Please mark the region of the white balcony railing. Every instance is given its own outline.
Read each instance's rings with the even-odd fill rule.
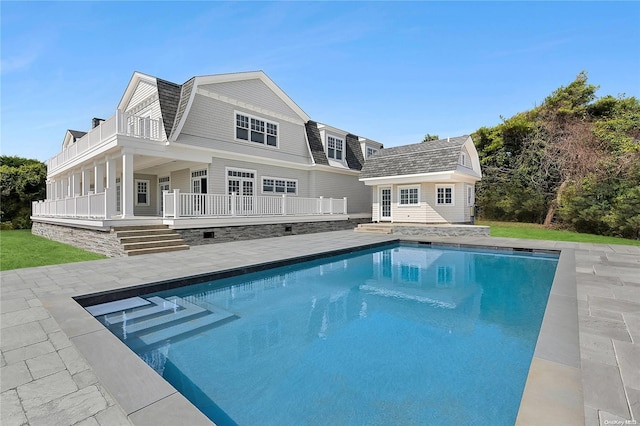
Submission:
[[[81,138],[47,161],[48,170],[50,171],[81,154],[110,140],[116,135],[120,135],[156,141],[163,141],[162,121],[160,118],[154,119],[129,114],[118,109],[114,115],[91,130]]]
[[[163,191],[163,216],[176,218],[181,217],[241,217],[254,216],[258,217],[288,215],[293,216],[306,215],[347,214],[347,198],[336,199],[320,197],[314,198],[291,197],[286,195],[278,196],[244,196],[238,195],[182,193],[177,189],[172,192]]]
[[[281,196],[244,196],[234,195],[182,193],[177,189],[172,192],[165,191],[162,195],[163,211],[163,218],[193,217],[214,218],[288,216],[347,214],[347,199],[290,197],[285,195]],[[115,190],[106,188],[105,192],[53,200],[36,201],[32,203],[32,217],[54,217],[96,219],[107,219],[116,213],[116,207]]]
[[[41,217],[55,217],[76,218],[103,219],[109,216],[107,209],[107,191],[101,193],[79,196],[56,200],[49,200],[37,201],[32,203],[32,216]]]

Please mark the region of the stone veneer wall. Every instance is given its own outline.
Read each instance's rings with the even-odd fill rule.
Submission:
[[[466,225],[452,225],[448,226],[438,225],[433,226],[423,225],[419,226],[401,225],[393,225],[392,230],[392,235],[417,236],[436,236],[443,237],[466,236],[490,237],[490,227],[486,226]]]
[[[34,221],[32,225],[32,234],[63,243],[96,253],[105,255],[109,257],[116,257],[125,255],[123,248],[113,231],[101,231],[50,224]]]
[[[176,232],[190,245],[195,245],[212,244],[233,241],[255,239],[291,235],[304,234],[325,232],[341,230],[352,230],[362,223],[370,223],[370,218],[364,219],[351,219],[344,221],[308,222],[284,223],[274,224],[219,227],[188,229],[176,229]],[[286,229],[290,226],[290,232]]]

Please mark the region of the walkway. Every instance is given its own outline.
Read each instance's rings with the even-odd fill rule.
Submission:
[[[148,373],[150,369],[72,300],[71,296],[128,287],[163,280],[385,241],[394,239],[393,235],[358,234],[350,230],[329,233],[293,236],[192,247],[189,251],[148,255],[7,271],[1,273],[0,324],[2,425],[109,425],[212,424],[161,378]],[[439,239],[455,243],[552,249],[571,249],[575,256],[581,359],[585,418],[577,417],[576,424],[598,425],[613,421],[640,420],[640,247],[561,243],[490,238],[459,238]]]

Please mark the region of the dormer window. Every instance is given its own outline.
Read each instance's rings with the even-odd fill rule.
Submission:
[[[341,161],[343,160],[343,152],[344,140],[331,136],[327,136],[327,155],[329,158]]]
[[[466,167],[470,167],[471,166],[468,154],[466,152],[462,152],[460,153],[459,164]]]
[[[370,147],[367,147],[366,150],[366,158],[368,158],[372,156],[376,153],[378,152],[378,150],[374,148]]]
[[[278,124],[273,122],[269,122],[261,119],[240,113],[236,113],[236,139],[263,144],[277,148]]]

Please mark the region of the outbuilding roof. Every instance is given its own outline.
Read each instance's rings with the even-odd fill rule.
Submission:
[[[365,162],[360,179],[420,174],[438,172],[453,171],[457,169],[461,151],[464,144],[470,138],[469,134],[458,137],[443,139],[396,147],[388,148],[380,150]]]

